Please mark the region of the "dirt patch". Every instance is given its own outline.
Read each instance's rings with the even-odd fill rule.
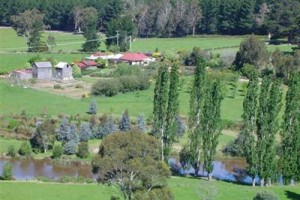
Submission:
[[[90,93],[91,85],[93,84],[78,80],[66,80],[62,81],[39,81],[31,86],[31,88],[41,91],[47,92],[52,94],[66,96],[75,99],[81,99],[83,95],[87,95]],[[54,89],[56,85],[57,89]]]

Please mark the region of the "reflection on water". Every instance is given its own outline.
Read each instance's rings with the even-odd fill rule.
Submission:
[[[12,159],[10,160],[0,159],[0,172],[2,172],[4,164],[8,161],[12,163],[13,169],[13,174],[14,178],[20,180],[24,180],[33,179],[37,177],[42,176],[55,179],[64,176],[74,176],[76,177],[81,176],[87,178],[94,178],[91,166],[66,166],[54,164],[46,160],[19,159]],[[246,168],[246,163],[244,160],[232,159],[225,159],[227,160],[213,161],[214,169],[211,175],[216,179],[231,181],[235,181],[247,183],[251,183],[251,178],[246,173],[244,169]],[[193,174],[194,170],[192,167],[188,169],[184,169],[179,162],[174,159],[170,159],[169,163],[172,168],[176,165],[178,172],[183,175],[188,174]],[[207,174],[201,167],[198,175],[203,176],[207,176]]]
[[[92,170],[91,166],[65,166],[54,164],[48,161],[44,160],[21,159],[16,159],[6,160],[2,159],[4,160],[0,160],[0,174],[3,170],[3,167],[5,163],[9,161],[12,164],[13,168],[13,174],[14,178],[18,180],[22,180],[33,179],[40,176],[44,176],[46,177],[55,179],[64,176],[82,176],[86,178],[93,178]]]

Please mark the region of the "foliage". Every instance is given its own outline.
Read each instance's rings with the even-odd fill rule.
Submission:
[[[122,114],[119,124],[119,130],[122,131],[130,131],[131,129],[131,124],[127,108]]]
[[[290,79],[288,84],[289,88],[287,92],[286,98],[285,111],[283,119],[283,124],[281,134],[282,141],[281,144],[281,149],[282,153],[280,163],[282,163],[282,167],[281,172],[283,175],[286,184],[289,180],[292,181],[293,179],[300,180],[300,160],[299,156],[300,148],[300,117],[299,113],[300,101],[299,102],[300,96],[300,72],[297,73],[293,73]]]
[[[71,140],[63,144],[63,150],[64,154],[70,155],[75,154],[77,153],[78,147],[77,149],[78,144],[75,142],[77,141]]]
[[[59,127],[56,131],[57,136],[57,140],[60,141],[67,141],[69,140],[69,136],[68,136],[70,132],[70,125],[68,119],[65,117],[64,116]]]
[[[12,157],[12,158],[16,156],[17,155],[17,151],[14,145],[9,145],[11,146],[8,146],[7,154],[5,155]]]
[[[136,120],[137,128],[143,133],[147,132],[146,131],[146,124],[144,114],[140,114],[137,118]]]
[[[28,141],[24,141],[24,143],[23,141],[18,151],[18,153],[22,156],[30,156],[32,152],[31,146],[29,142]]]
[[[80,142],[78,146],[78,151],[76,155],[80,158],[87,158],[89,155],[89,149],[88,142]]]
[[[158,142],[154,137],[146,135],[135,130],[125,134],[123,133],[114,133],[104,138],[100,146],[98,155],[93,159],[92,163],[94,171],[96,171],[98,175],[98,182],[107,183],[115,187],[125,199],[131,199],[135,198],[135,193],[141,191],[145,191],[144,195],[147,195],[147,190],[149,192],[155,188],[160,189],[166,188],[166,178],[170,176],[170,172],[165,163],[159,161],[159,149]]]
[[[114,121],[112,115],[108,116],[107,118],[106,114],[101,121],[101,122],[98,127],[95,127],[94,134],[93,132],[95,138],[103,138],[109,134],[115,132],[116,132],[117,129],[114,123]]]
[[[79,139],[82,143],[82,141],[86,142],[87,141],[91,138],[92,134],[89,123],[85,122],[81,124],[80,129],[79,135]]]
[[[1,178],[4,180],[13,180],[12,164],[10,162],[6,162],[3,167],[3,170]]]
[[[261,69],[266,66],[266,65],[268,61],[268,53],[265,45],[263,41],[261,41],[252,35],[249,39],[243,41],[240,45],[239,50],[236,55],[236,57],[234,63],[235,69],[237,70],[241,69],[244,65],[246,63],[253,65],[258,69]]]
[[[257,75],[258,71],[255,67],[256,66],[250,65],[252,64],[245,63],[241,69],[240,71],[242,76],[246,77],[246,78],[250,79],[252,75],[256,73]]]
[[[44,151],[42,152],[46,152],[48,149],[53,147],[55,139],[55,123],[53,120],[49,119],[45,119],[45,121],[37,123],[36,128],[35,134],[34,135],[30,140],[31,146],[34,148],[39,149]]]
[[[95,101],[91,101],[89,107],[88,113],[93,115],[97,113],[97,106]]]
[[[120,85],[120,83],[118,79],[111,79],[103,80],[105,79],[101,79],[96,82],[96,83],[92,85],[91,92],[92,94],[97,95],[101,95],[108,96],[110,97],[115,95],[119,93]]]
[[[54,146],[52,152],[52,158],[60,158],[62,155],[64,151],[63,147],[61,146],[63,145],[57,144],[55,145]]]
[[[271,193],[266,191],[261,191],[263,192],[258,192],[254,198],[252,199],[255,200],[278,200],[278,199],[275,195]]]

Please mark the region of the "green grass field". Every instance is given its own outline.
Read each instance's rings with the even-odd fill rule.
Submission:
[[[252,200],[258,191],[266,190],[276,195],[281,200],[295,200],[300,198],[300,185],[294,186],[274,186],[262,188],[258,187],[253,188],[253,187],[246,185],[242,185],[220,181],[215,181],[207,182],[206,180],[200,179],[176,177],[172,177],[168,182],[176,200],[197,200],[208,199],[208,197],[214,197],[209,199],[228,200]],[[93,184],[67,184],[47,183],[25,182],[3,181],[0,184],[0,200],[21,200],[25,199],[36,200],[67,200],[65,199],[80,200],[84,199],[87,200],[105,200],[109,200],[112,195],[117,196],[113,189],[106,186]]]
[[[179,38],[136,38],[132,43],[132,51],[141,52],[153,52],[157,47],[159,51],[174,50],[172,51],[186,50],[190,51],[195,46],[205,49],[209,49],[216,53],[231,52],[235,54],[241,41],[247,38],[247,36],[216,36],[203,36]],[[26,53],[27,47],[25,39],[17,36],[16,32],[11,28],[0,28],[0,73],[6,73],[16,69],[21,69],[29,59],[38,54],[30,53]],[[83,54],[77,53],[80,51],[82,43],[84,39],[82,35],[76,35],[66,32],[52,32],[46,31],[43,35],[43,41],[47,40],[48,35],[53,35],[56,39],[56,45],[53,49],[53,53],[45,53],[40,54],[46,58],[51,57],[59,61],[66,61],[71,62],[75,60],[80,60],[88,54]],[[283,51],[291,51],[292,45],[270,45],[268,47],[269,51],[273,51],[277,48]],[[102,50],[106,50],[105,43],[102,41],[100,49]],[[71,52],[78,52],[74,54],[68,54]],[[64,52],[64,54],[59,54],[59,52]],[[218,49],[220,48],[226,48],[224,49]]]
[[[21,140],[11,139],[0,137],[0,155],[3,154],[7,153],[8,147],[10,146],[14,146],[16,150],[17,149],[20,147],[20,146],[22,142]]]
[[[30,115],[39,115],[45,112],[51,115],[55,115],[63,113],[68,114],[85,114],[88,108],[90,100],[93,99],[97,102],[98,112],[103,113],[111,113],[118,117],[119,117],[124,110],[128,108],[130,116],[135,117],[144,112],[146,118],[151,118],[153,106],[153,94],[154,88],[153,84],[148,90],[135,92],[121,93],[113,97],[92,97],[82,100],[72,99],[65,96],[56,95],[28,88],[14,87],[9,85],[3,81],[0,81],[0,94],[4,94],[0,100],[0,108],[1,114],[20,113],[23,109]],[[232,98],[229,96],[225,97],[222,103],[221,110],[221,115],[222,119],[234,121],[239,121],[242,113],[242,105],[243,97],[237,93],[236,97]],[[187,81],[184,88],[180,92],[179,100],[180,102],[180,115],[187,117],[189,110],[189,101],[190,95],[188,92],[189,83]],[[192,80],[189,77],[188,80]]]

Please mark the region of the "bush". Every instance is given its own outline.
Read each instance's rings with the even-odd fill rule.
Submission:
[[[63,152],[63,147],[60,145],[54,145],[52,153],[52,158],[60,158],[62,156]]]
[[[53,88],[56,89],[63,89],[63,87],[59,84],[54,84]]]
[[[115,71],[114,70],[113,76],[116,77],[126,76],[133,75],[137,75],[141,74],[141,70],[139,66],[131,66],[125,63],[121,63],[121,65],[120,63]]]
[[[100,79],[94,84],[93,85],[91,91],[92,94],[96,95],[113,96],[119,93],[120,88],[120,84],[119,80],[115,79]]]
[[[75,88],[82,89],[85,87],[81,84],[77,84],[76,83]]]
[[[254,67],[256,66],[251,65],[247,63],[246,64],[245,63],[241,69],[241,75],[247,78],[250,78],[252,74],[258,74],[258,70]]]
[[[63,145],[64,150],[64,154],[70,155],[71,154],[76,154],[77,152],[77,146],[78,146],[76,142],[72,140],[71,140],[67,142]]]
[[[24,141],[23,143],[22,141],[21,147],[20,145],[19,151],[18,151],[21,156],[30,156],[32,152],[32,149],[30,143],[28,141]]]
[[[80,158],[87,158],[89,155],[89,149],[88,142],[80,142],[79,146],[78,144],[78,149],[77,156]]]
[[[252,199],[255,200],[279,200],[275,195],[266,191],[261,191],[263,192],[258,192],[254,198]]]
[[[8,162],[6,163],[5,164],[3,168],[3,169],[2,177],[0,177],[4,180],[11,180],[13,179],[12,168],[12,164]]]
[[[130,75],[128,76],[122,76],[119,78],[120,86],[121,84],[120,91],[121,92],[125,93],[128,92],[138,90],[139,83],[137,77],[138,76]]]
[[[17,151],[15,147],[16,146],[11,145],[8,147],[7,156],[14,157],[17,155]]]

